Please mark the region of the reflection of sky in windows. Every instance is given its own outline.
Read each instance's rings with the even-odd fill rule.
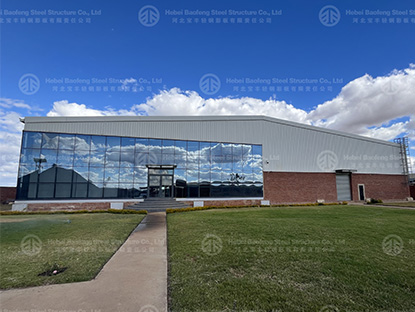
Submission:
[[[73,183],[86,183],[90,181],[95,185],[102,185],[106,184],[139,185],[143,187],[147,185],[147,164],[176,165],[175,180],[183,180],[189,183],[212,182],[216,181],[220,183],[235,181],[235,174],[238,173],[239,182],[244,183],[262,182],[262,146],[245,144],[152,139],[143,138],[109,137],[93,135],[79,135],[47,133],[23,132],[22,151],[20,162],[19,178],[36,171],[39,165],[39,158],[47,160],[41,163],[41,172],[51,168],[55,163],[60,167],[74,170]],[[69,182],[69,178],[64,178],[63,182]],[[51,177],[46,179],[53,182]]]

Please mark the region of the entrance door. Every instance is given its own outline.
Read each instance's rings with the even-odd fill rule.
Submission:
[[[159,198],[169,197],[173,197],[174,191],[174,183],[173,185],[174,177],[174,166],[148,166],[148,197]]]
[[[337,172],[336,177],[337,197],[338,201],[349,201],[351,200],[350,179],[350,174],[348,173],[338,173]]]

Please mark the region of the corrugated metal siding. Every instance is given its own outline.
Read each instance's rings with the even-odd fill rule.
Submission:
[[[112,117],[112,120],[96,118],[82,122],[83,118],[38,118],[32,117],[26,119],[25,130],[30,131],[62,132],[67,133],[159,138],[227,142],[258,144],[263,144],[264,171],[312,172],[333,172],[337,169],[353,169],[360,173],[402,174],[402,169],[398,145],[392,143],[339,133],[321,130],[316,128],[291,124],[286,122],[273,121],[268,118],[220,118],[216,120],[212,118],[187,118],[153,120],[153,119]]]
[[[350,179],[350,175],[348,174],[336,174],[336,180],[337,196],[337,200],[340,201],[349,201],[351,200]]]

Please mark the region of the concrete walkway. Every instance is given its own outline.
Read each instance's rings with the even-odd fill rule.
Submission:
[[[45,286],[8,290],[0,292],[0,311],[8,310],[21,312],[42,311],[52,311],[119,312],[135,311],[140,312],[167,312],[167,256],[166,233],[166,214],[162,212],[148,214],[119,250],[113,256],[94,280],[86,282]]]

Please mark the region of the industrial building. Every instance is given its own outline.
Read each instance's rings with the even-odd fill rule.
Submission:
[[[130,203],[152,198],[172,198],[195,205],[225,205],[299,203],[314,202],[360,201],[370,198],[386,200],[402,200],[409,196],[407,155],[404,140],[397,143],[379,140],[263,116],[171,116],[167,117],[129,116],[110,116],[106,117],[25,117],[15,209],[57,207],[61,204],[83,207],[124,207]]]

